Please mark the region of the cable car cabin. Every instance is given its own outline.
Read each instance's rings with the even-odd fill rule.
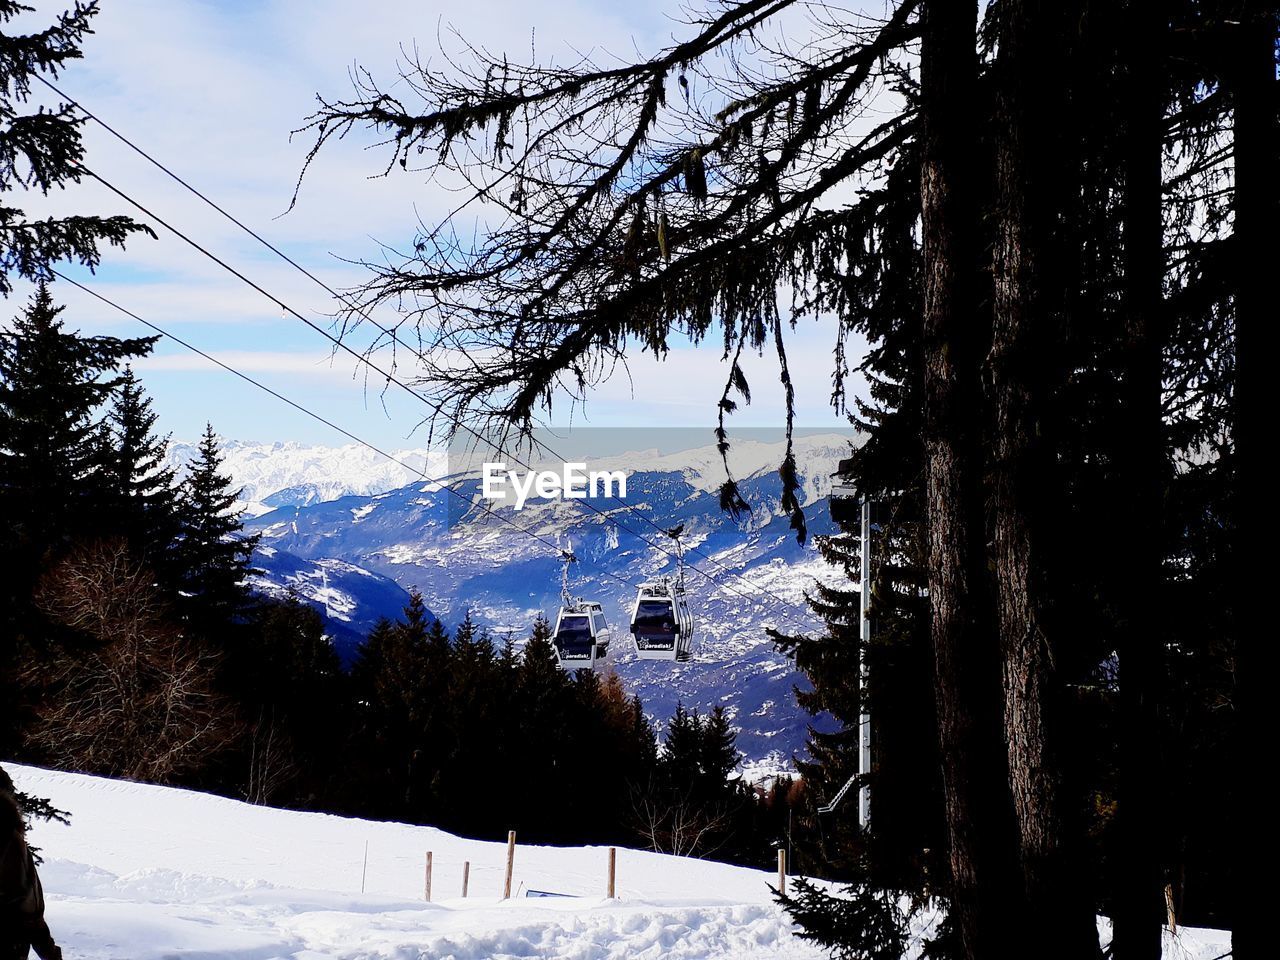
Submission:
[[[600,604],[592,601],[579,601],[572,605],[562,607],[558,614],[552,641],[560,667],[567,670],[592,669],[605,660],[611,635]]]
[[[833,476],[834,480],[829,499],[830,514],[833,520],[844,529],[855,529],[860,522],[861,506],[858,490],[847,479],[852,470],[852,458],[839,461],[837,472]]]
[[[646,584],[639,588],[632,612],[630,629],[634,639],[637,657],[643,660],[688,661],[692,655],[693,622],[683,590],[674,587],[669,579]]]

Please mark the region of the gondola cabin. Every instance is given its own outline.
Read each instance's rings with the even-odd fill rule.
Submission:
[[[632,611],[630,629],[634,639],[636,656],[641,660],[688,661],[692,655],[693,624],[685,593],[668,579],[640,586]]]
[[[552,641],[559,665],[566,670],[593,669],[602,664],[607,657],[611,631],[604,616],[601,605],[597,602],[580,600],[571,605],[562,606],[557,617]]]
[[[861,506],[859,494],[851,482],[847,479],[852,471],[852,459],[840,460],[830,495],[829,506],[832,519],[844,529],[854,528],[860,522]]]

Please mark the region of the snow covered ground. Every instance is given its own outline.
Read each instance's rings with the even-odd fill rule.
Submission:
[[[68,957],[89,960],[214,960],[328,960],[507,960],[511,958],[563,958],[567,960],[710,960],[714,958],[820,958],[823,952],[797,939],[787,918],[771,901],[766,873],[709,862],[618,850],[618,900],[604,899],[607,854],[603,848],[517,847],[512,900],[501,900],[505,845],[461,839],[434,829],[269,809],[202,794],[5,764],[21,789],[46,797],[73,814],[71,825],[38,824],[30,839],[42,849],[49,924]],[[1209,960],[1228,950],[1226,934],[1188,930],[1167,942],[1166,958]],[[434,852],[433,903],[423,902],[424,858]],[[459,897],[463,861],[471,862],[470,897]],[[530,889],[569,896],[526,897]]]

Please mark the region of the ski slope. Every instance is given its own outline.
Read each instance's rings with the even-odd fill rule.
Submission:
[[[215,960],[508,960],[512,958],[563,958],[567,960],[734,960],[821,958],[824,952],[796,938],[789,920],[772,902],[766,873],[715,863],[619,849],[617,901],[605,900],[606,849],[517,846],[512,900],[501,900],[506,845],[461,839],[438,830],[258,807],[204,794],[5,764],[21,789],[45,797],[72,814],[71,826],[38,823],[30,838],[41,850],[50,926],[68,957],[89,960]],[[1209,960],[1229,949],[1225,933],[1186,931],[1167,940],[1166,959]],[[423,901],[424,858],[433,851],[433,903]],[[470,897],[460,898],[462,864],[471,862]],[[529,889],[568,896],[527,898]]]

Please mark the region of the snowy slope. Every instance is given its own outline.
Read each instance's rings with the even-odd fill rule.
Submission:
[[[603,899],[606,853],[602,848],[518,847],[515,860],[515,891],[552,891],[568,897],[500,899],[505,845],[460,839],[435,829],[267,809],[197,793],[7,765],[20,788],[44,796],[73,814],[72,825],[38,824],[30,838],[43,852],[49,923],[67,956],[89,960],[158,960],[177,957],[213,960],[513,960],[520,957],[577,960],[816,960],[826,954],[798,939],[788,919],[771,901],[768,874],[711,862],[618,850],[618,900]],[[1186,929],[1166,938],[1165,960],[1212,960],[1230,948],[1226,933]],[[433,904],[422,901],[424,854],[434,852]],[[458,897],[462,862],[471,862],[470,897]]]
[[[766,874],[714,863],[619,850],[617,902],[604,900],[605,849],[518,847],[514,887],[522,896],[501,902],[505,845],[464,840],[434,829],[273,810],[201,794],[11,766],[18,787],[47,797],[73,814],[71,827],[41,823],[31,837],[48,861],[42,869],[51,927],[70,958],[137,960],[177,956],[211,958],[367,958],[485,960],[508,957],[605,958],[818,958],[824,954],[795,939],[788,921],[771,902]],[[423,903],[423,863],[426,850],[434,852],[434,902]],[[459,898],[462,863],[471,861],[470,897]],[[569,894],[572,898],[527,898],[528,888]],[[367,893],[360,893],[365,843],[368,847]]]
[[[410,599],[408,592],[393,580],[341,560],[326,558],[307,560],[269,546],[262,546],[254,554],[253,563],[256,571],[249,580],[259,593],[279,598],[292,594],[311,605],[324,619],[326,632],[344,664],[351,663],[364,640],[380,619],[397,619]]]

